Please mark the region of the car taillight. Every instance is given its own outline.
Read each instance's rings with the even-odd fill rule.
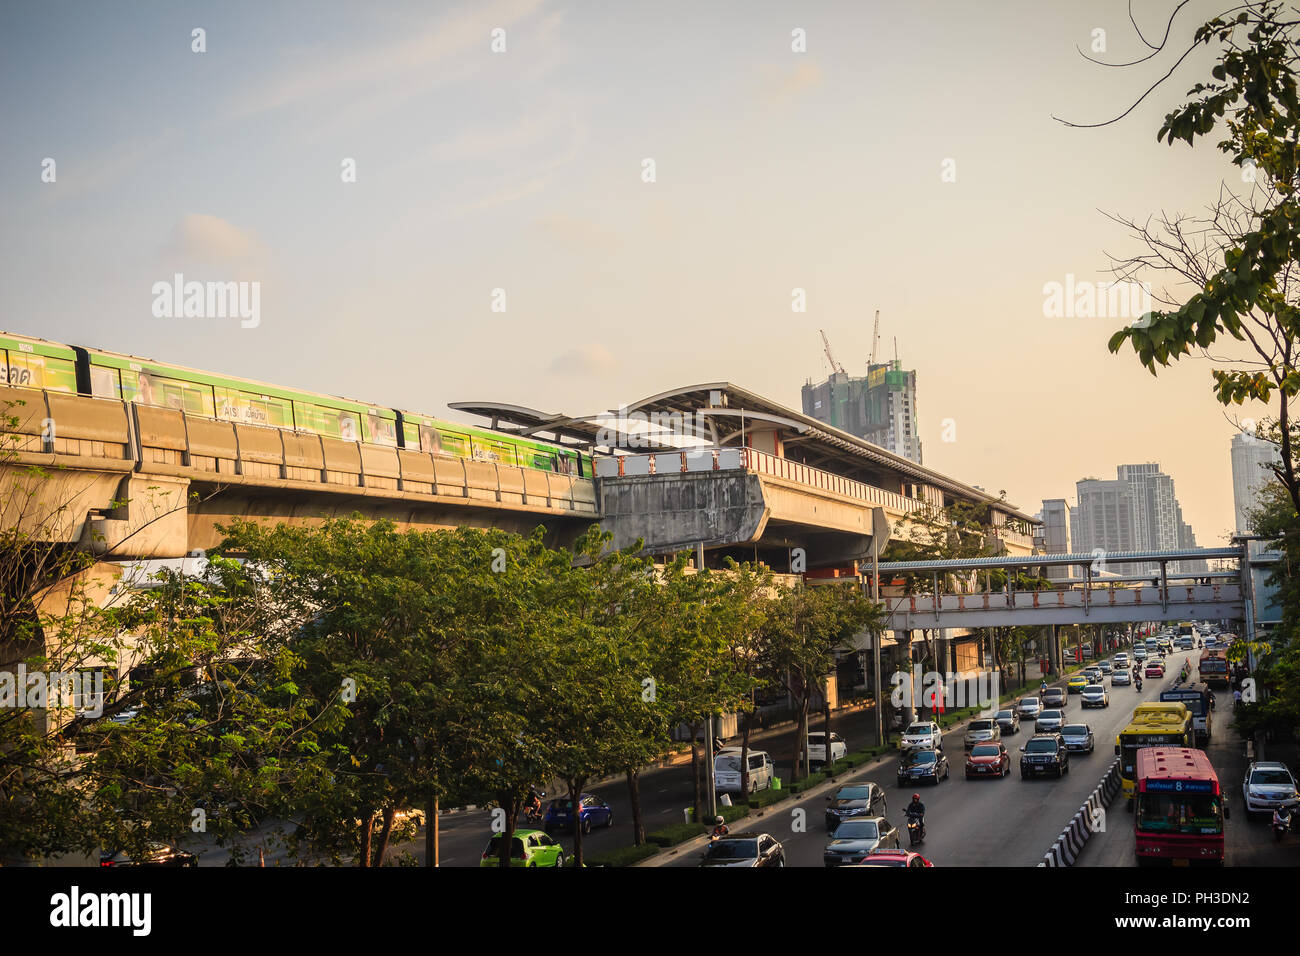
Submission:
[[[113,865],[113,862],[110,860],[101,860],[100,867],[109,867]]]

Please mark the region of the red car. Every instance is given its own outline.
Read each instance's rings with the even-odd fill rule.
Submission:
[[[873,851],[863,858],[861,862],[847,865],[851,867],[910,867],[925,868],[934,867],[932,862],[918,854],[907,850],[897,849]]]
[[[1154,661],[1147,664],[1144,673],[1145,677],[1162,677],[1166,674],[1164,664]]]
[[[1010,757],[1005,745],[999,741],[976,744],[967,757],[965,771],[966,779],[989,776],[1005,777],[1010,775]]]

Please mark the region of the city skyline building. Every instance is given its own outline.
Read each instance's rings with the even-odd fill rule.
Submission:
[[[833,368],[826,381],[814,384],[810,378],[801,389],[803,413],[879,446],[919,464],[924,464],[918,423],[916,371],[903,369],[901,361],[896,359],[890,362],[870,364],[866,377],[855,377]]]
[[[1069,519],[1073,547],[1079,553],[1171,550],[1197,546],[1194,531],[1184,519],[1181,506],[1177,499],[1174,478],[1163,472],[1157,462],[1117,465],[1117,479],[1084,478],[1076,483],[1076,506]],[[1178,563],[1170,566],[1170,571],[1193,574],[1209,572],[1204,561]],[[1126,565],[1128,573],[1158,572],[1159,564]]]
[[[1257,508],[1259,491],[1276,478],[1267,467],[1280,461],[1278,449],[1273,443],[1244,432],[1239,432],[1231,438],[1230,453],[1233,486],[1234,530],[1237,534],[1251,533],[1250,512]]]

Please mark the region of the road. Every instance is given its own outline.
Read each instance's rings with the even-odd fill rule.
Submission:
[[[1216,695],[1217,704],[1212,735],[1206,752],[1214,766],[1227,797],[1229,817],[1225,822],[1225,866],[1300,866],[1300,840],[1293,836],[1285,837],[1281,843],[1274,842],[1267,815],[1247,819],[1242,796],[1242,786],[1248,761],[1244,741],[1228,728],[1232,715],[1232,692],[1220,690]],[[1135,866],[1135,842],[1132,816],[1119,801],[1111,808],[1108,820],[1112,823],[1104,833],[1094,834],[1075,865],[1091,867]]]
[[[1081,709],[1078,695],[1070,695],[1066,707],[1067,722],[1087,722],[1095,732],[1096,748],[1091,755],[1071,754],[1070,772],[1060,780],[1045,778],[1022,780],[1018,772],[1018,747],[1033,733],[1030,724],[1006,741],[1014,760],[1010,778],[966,780],[963,773],[965,752],[960,732],[945,734],[944,749],[952,762],[952,774],[949,780],[919,790],[927,809],[927,837],[920,852],[938,866],[1036,866],[1076,811],[1084,803],[1114,759],[1114,737],[1128,723],[1134,707],[1141,701],[1157,701],[1161,690],[1171,685],[1184,659],[1197,652],[1177,652],[1169,657],[1168,679],[1144,681],[1140,694],[1132,686],[1110,689],[1111,703],[1108,708]],[[748,829],[769,832],[784,844],[788,866],[823,866],[823,851],[828,839],[824,824],[825,796],[799,803],[809,823],[805,832],[792,832],[793,813],[788,809],[753,820]],[[914,787],[898,788],[895,761],[881,767],[841,779],[843,783],[870,779],[885,788],[890,822],[906,831],[902,812]],[[674,866],[697,866],[703,850],[685,854]]]

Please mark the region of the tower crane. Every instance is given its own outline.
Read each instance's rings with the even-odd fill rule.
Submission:
[[[870,369],[875,363],[876,354],[879,337],[879,331],[880,311],[876,309],[875,316],[872,344],[868,367]]]
[[[829,341],[824,330],[819,330],[824,344],[824,351],[833,371],[841,374],[845,374],[845,370],[834,358],[830,346]]]

